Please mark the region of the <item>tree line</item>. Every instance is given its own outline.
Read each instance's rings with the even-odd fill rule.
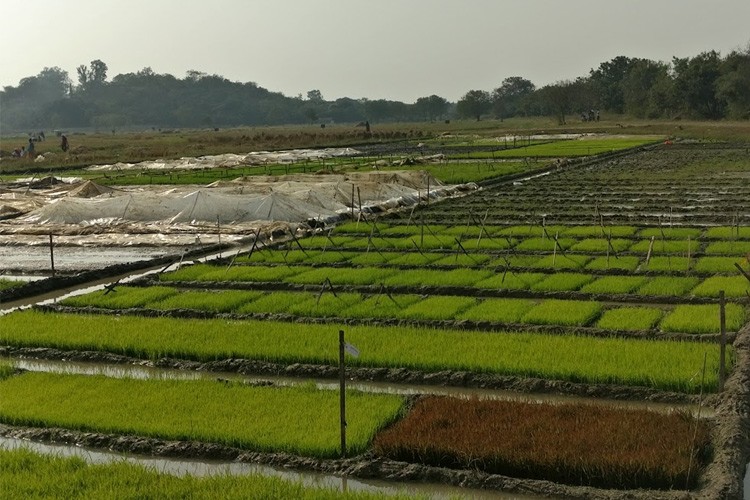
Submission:
[[[554,116],[561,125],[572,119],[590,119],[592,110],[629,115],[639,118],[750,119],[750,48],[733,51],[724,57],[715,51],[704,52],[694,57],[674,58],[669,63],[618,56],[577,79],[560,81],[538,88],[530,81],[519,76],[506,77],[494,90],[470,90],[455,103],[437,95],[424,96],[411,103],[397,101],[342,98],[327,101],[319,90],[311,90],[304,96],[289,97],[263,88],[252,82],[242,83],[192,70],[182,78],[156,73],[147,67],[135,73],[120,74],[108,80],[108,67],[101,59],[76,68],[77,82],[73,82],[68,73],[57,67],[45,68],[37,75],[22,79],[16,87],[6,85],[0,93],[0,126],[7,130],[26,130],[86,127],[104,129],[134,126],[163,127],[217,127],[222,126],[415,121],[436,121],[455,117],[481,120],[484,116],[500,119],[518,116]]]

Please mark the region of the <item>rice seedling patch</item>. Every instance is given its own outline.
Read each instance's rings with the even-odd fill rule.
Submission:
[[[410,286],[414,287],[423,286],[457,286],[470,287],[492,275],[491,271],[471,269],[458,269],[446,271],[438,270],[421,269],[419,270],[407,270],[399,271],[384,279],[385,286]]]
[[[484,321],[506,323],[518,323],[527,311],[537,304],[532,300],[522,299],[507,299],[489,298],[484,300],[457,315],[457,319],[476,321]]]
[[[490,289],[526,290],[536,283],[550,276],[542,273],[525,273],[505,272],[499,271],[491,277],[475,284],[476,288]]]
[[[191,265],[185,265],[174,271],[159,274],[159,280],[164,282],[179,281],[195,281],[200,279],[204,274],[215,272],[218,267],[207,264],[193,264]]]
[[[735,226],[724,226],[722,227],[712,227],[707,229],[705,234],[706,238],[711,239],[729,240],[734,239],[750,239],[750,227],[742,226],[739,227]]]
[[[361,295],[358,293],[343,293],[341,292],[334,294],[329,291],[322,294],[314,294],[311,298],[305,293],[306,298],[290,306],[285,312],[293,315],[305,317],[334,317],[339,315],[342,310],[354,304],[361,302]]]
[[[259,314],[263,313],[276,314],[287,313],[291,307],[314,296],[312,293],[302,292],[295,292],[277,291],[263,293],[260,297],[250,302],[236,308],[237,313],[242,314]]]
[[[145,288],[143,287],[137,287],[117,286],[111,291],[103,290],[99,290],[82,295],[72,296],[61,301],[62,305],[73,307],[95,307],[109,309],[122,309],[142,307],[146,304],[164,299],[178,294],[178,290],[174,288],[157,286]]]
[[[590,301],[554,300],[545,300],[528,311],[522,318],[522,322],[534,324],[556,325],[579,326],[584,326],[590,323],[600,316],[602,308],[601,303]]]
[[[603,228],[600,226],[566,226],[560,233],[561,236],[573,238],[605,238],[609,236],[616,238],[620,238],[632,236],[636,233],[636,228],[632,226],[606,226]]]
[[[464,267],[481,265],[489,261],[492,257],[491,255],[478,253],[465,254],[461,253],[457,253],[455,254],[445,256],[433,262],[434,265],[457,266]]]
[[[643,229],[638,233],[638,237],[643,238],[649,238],[653,237],[657,240],[661,238],[677,240],[686,240],[688,237],[694,241],[700,237],[702,230],[698,228],[674,227],[668,228],[649,228]]]
[[[736,264],[740,265],[746,272],[750,272],[750,266],[747,257],[701,257],[695,262],[694,269],[696,272],[707,273],[717,273],[734,274],[739,272],[735,265]]]
[[[404,295],[398,294],[393,294],[389,296],[385,293],[368,297],[360,302],[356,303],[341,311],[341,316],[347,318],[371,318],[375,319],[396,317],[400,312],[415,303],[419,302],[423,298],[418,295],[414,295],[408,294]]]
[[[300,245],[305,248],[313,248],[317,249],[332,248],[338,248],[351,245],[353,241],[361,240],[361,238],[353,236],[340,236],[335,234],[330,236],[317,235],[307,238],[298,239]],[[286,243],[286,246],[290,248],[297,248],[297,243]]]
[[[396,225],[380,228],[379,234],[391,236],[408,235],[415,236],[419,236],[423,234],[426,236],[439,233],[445,230],[447,226],[439,225],[430,225],[412,224],[410,225]]]
[[[188,309],[223,313],[233,311],[244,304],[256,299],[263,294],[259,291],[243,291],[233,290],[211,291],[203,291],[187,290],[160,300],[150,301],[143,305],[148,308],[160,310],[165,310]]]
[[[555,249],[555,241],[553,237],[537,237],[535,238],[529,238],[522,240],[519,244],[515,246],[515,251],[538,251],[553,252]],[[561,248],[564,251],[569,249],[569,248],[578,241],[571,238],[558,238],[557,243],[557,250],[559,253]]]
[[[571,254],[563,255],[558,253],[557,255],[550,255],[537,259],[531,267],[536,268],[559,269],[583,269],[592,258],[588,256]]]
[[[305,272],[311,268],[304,266],[276,266],[272,267],[254,266],[233,266],[228,268],[223,266],[221,267],[214,267],[214,271],[202,274],[196,279],[197,281],[218,282],[226,281],[233,282],[279,282],[300,273]]]
[[[731,255],[744,257],[750,253],[750,241],[721,241],[709,243],[706,247],[705,253],[709,255]]]
[[[421,320],[452,320],[461,312],[476,304],[478,300],[472,297],[440,296],[430,296],[419,301],[397,312],[396,317],[408,319]]]
[[[632,244],[631,240],[615,238],[608,240],[605,238],[599,238],[597,239],[592,238],[579,241],[570,247],[570,251],[597,253],[605,253],[609,251],[613,253],[618,253],[627,250]]]
[[[369,252],[359,252],[349,259],[348,262],[353,265],[368,266],[375,266],[385,264],[390,260],[402,254],[395,252],[383,252],[371,251]]]
[[[688,251],[695,253],[699,248],[699,243],[696,241],[659,239],[655,239],[653,244],[651,253],[652,255],[669,254],[678,254],[687,255]],[[651,245],[651,240],[641,240],[631,246],[627,251],[634,253],[642,253],[645,257]]]
[[[584,293],[599,294],[627,294],[640,287],[650,279],[642,276],[604,276],[582,287],[580,291]]]
[[[533,267],[536,262],[540,260],[540,256],[536,255],[506,255],[506,256],[497,258],[490,263],[490,266],[500,267],[504,269],[507,265],[509,263],[511,267],[518,268],[524,268]]]
[[[551,238],[557,233],[564,233],[568,228],[568,226],[560,225],[548,225],[544,226],[540,225],[513,225],[500,230],[499,234],[503,236],[507,236],[525,238]]]
[[[635,271],[637,269],[641,258],[632,256],[620,256],[616,258],[613,256],[608,257],[597,257],[588,262],[588,264],[584,267],[588,270],[606,270],[610,269],[617,270]]]
[[[750,282],[743,276],[715,276],[706,279],[692,290],[692,294],[701,297],[718,297],[721,290],[724,290],[726,297],[736,298],[737,297],[746,297],[750,292]]]
[[[461,242],[465,249],[470,250],[474,249],[477,250],[505,250],[516,244],[515,240],[509,240],[505,238],[497,237],[488,237],[483,235],[482,239],[476,238],[466,238]]]
[[[673,256],[657,256],[651,258],[646,266],[644,260],[644,270],[659,272],[685,272],[689,270],[692,259],[689,261],[687,257]]]
[[[666,332],[680,332],[701,334],[706,333],[720,333],[720,310],[718,304],[709,304],[705,305],[677,305],[662,321],[659,328]],[[746,316],[744,307],[737,304],[727,303],[725,309],[726,331],[737,331],[744,325]]]
[[[548,292],[551,291],[574,291],[589,283],[594,279],[593,275],[574,273],[555,273],[538,282],[530,286],[531,290]]]
[[[644,410],[625,410],[599,406],[539,404],[535,403],[452,398],[432,396],[418,401],[406,417],[375,437],[375,453],[395,460],[482,471],[510,476],[553,480],[570,484],[614,488],[684,489],[686,484],[695,485],[700,474],[694,473],[688,480],[687,471],[692,467],[698,469],[705,465],[711,440],[708,424],[680,413],[660,414]],[[696,443],[693,448],[685,443]]]
[[[639,295],[658,296],[683,296],[688,294],[701,280],[693,277],[668,277],[660,276],[652,278],[640,288],[633,292]]]
[[[417,266],[430,264],[439,259],[443,258],[445,254],[441,253],[431,253],[427,252],[423,253],[413,252],[405,252],[407,253],[402,253],[389,260],[389,265]]]
[[[399,273],[396,269],[370,267],[362,268],[330,268],[322,267],[312,269],[305,272],[290,277],[285,280],[290,283],[305,284],[321,284],[328,280],[335,285],[370,285],[379,283],[389,276]]]
[[[613,330],[638,331],[649,330],[655,327],[663,315],[663,310],[652,307],[621,307],[605,310],[596,325],[599,328]]]

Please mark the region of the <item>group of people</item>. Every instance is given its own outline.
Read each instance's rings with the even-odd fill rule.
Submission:
[[[600,118],[600,114],[599,110],[595,110],[591,109],[587,112],[585,111],[581,113],[581,120],[584,122],[595,122],[593,121],[599,122]]]
[[[26,157],[33,159],[36,155],[35,146],[35,142],[40,142],[46,139],[43,131],[28,138],[28,145],[24,145],[19,148],[14,149],[12,156],[19,158]],[[66,135],[61,135],[61,148],[63,152],[67,152],[69,149],[69,143]]]

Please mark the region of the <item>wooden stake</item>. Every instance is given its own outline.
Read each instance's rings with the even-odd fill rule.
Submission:
[[[719,391],[723,391],[726,377],[725,370],[726,332],[725,309],[725,294],[724,290],[720,290],[719,293],[720,317],[720,356],[719,379]]]
[[[344,330],[339,330],[339,367],[340,389],[340,438],[341,456],[346,458],[346,406],[345,389],[346,385],[345,376],[345,349]]]
[[[652,236],[651,239],[647,253],[646,260],[646,266],[648,266],[650,259],[654,243],[656,237]]]
[[[49,235],[49,247],[50,251],[51,267],[51,274],[54,278],[55,274],[54,253],[53,246],[54,248],[53,241],[53,236],[51,232]]]

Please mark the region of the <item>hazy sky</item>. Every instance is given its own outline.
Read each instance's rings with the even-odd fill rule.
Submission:
[[[3,0],[0,40],[0,86],[17,85],[22,77],[37,75],[45,66],[59,66],[76,82],[76,67],[99,58],[109,66],[109,78],[121,73],[136,72],[145,67],[181,78],[191,69],[226,77],[232,81],[249,82],[292,97],[317,88],[328,101],[343,97],[399,100],[410,103],[434,93],[454,102],[471,89],[493,90],[508,76],[523,76],[539,86],[588,74],[589,70],[619,55],[669,61],[674,56],[693,56],[712,48],[725,54],[750,43],[750,0],[262,0]]]

